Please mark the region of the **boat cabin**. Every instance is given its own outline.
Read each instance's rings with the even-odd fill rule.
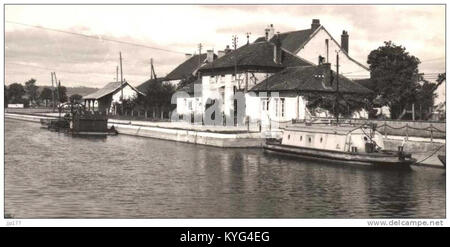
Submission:
[[[286,128],[283,133],[281,145],[284,145],[332,151],[360,153],[370,153],[379,151],[384,149],[384,144],[383,137],[379,132],[375,131],[371,128],[350,126],[294,126]]]

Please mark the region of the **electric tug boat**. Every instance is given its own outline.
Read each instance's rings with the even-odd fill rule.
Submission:
[[[417,161],[410,154],[403,151],[403,146],[399,146],[397,150],[385,150],[384,145],[384,136],[376,130],[376,124],[367,124],[359,126],[329,125],[325,125],[317,124],[316,126],[311,124],[306,124],[303,126],[291,126],[286,128],[283,132],[281,139],[267,139],[263,149],[268,152],[299,156],[305,159],[312,159],[332,162],[338,164],[369,165],[388,167],[407,167]]]

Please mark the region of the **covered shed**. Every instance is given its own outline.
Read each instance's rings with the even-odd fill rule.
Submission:
[[[135,98],[139,94],[143,95],[145,94],[135,88],[125,81],[122,84],[119,80],[115,82],[111,82],[107,84],[102,88],[95,92],[90,94],[83,97],[86,109],[92,111],[96,111],[108,113],[116,113],[116,109],[114,109],[115,103],[122,103],[122,98],[128,100]]]

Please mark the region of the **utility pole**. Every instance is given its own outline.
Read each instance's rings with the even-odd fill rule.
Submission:
[[[56,76],[56,72],[53,72],[54,74],[56,88],[57,94],[57,99],[59,103],[61,102],[60,99],[60,95],[59,91],[60,89],[58,83],[57,77]]]
[[[198,45],[199,50],[199,54],[198,59],[199,60],[198,63],[198,68],[202,67],[201,66],[201,55],[202,45],[200,42]],[[197,70],[197,75],[198,79],[200,78],[200,74]]]
[[[336,74],[337,72],[336,81],[336,95],[335,110],[336,120],[336,124],[338,124],[339,120],[339,110],[338,106],[339,102],[339,52],[341,51],[337,51],[336,58]]]
[[[58,101],[61,102],[60,91],[61,83],[59,79],[58,84]],[[61,110],[63,110],[59,108],[59,118],[61,118]],[[56,78],[56,72],[55,74],[55,80]]]
[[[54,90],[55,92],[54,85],[53,76],[53,72],[51,72],[51,76],[52,88],[52,112],[56,111],[55,110],[55,99]]]
[[[154,59],[150,58],[150,79],[153,79],[153,68],[152,70],[153,64],[153,60]]]
[[[235,74],[234,72],[235,76],[235,80],[238,84],[239,89],[241,89],[241,87],[240,83],[237,78],[237,57],[236,55],[234,56],[235,60]],[[238,37],[235,35],[233,35],[232,38],[232,44],[235,51],[237,48],[238,41]]]
[[[121,85],[121,101],[122,115],[123,113],[123,76],[122,63],[122,59],[121,52],[119,52],[120,66],[120,71],[121,81],[120,79]]]
[[[157,77],[154,69],[153,62],[153,58],[151,58],[150,61],[151,68],[151,72],[150,79],[156,79]]]
[[[118,79],[118,71],[119,69],[117,65],[116,67],[116,80],[115,80],[117,83]]]
[[[232,43],[235,51],[237,49],[238,39],[239,38],[235,35],[233,35],[232,38]]]

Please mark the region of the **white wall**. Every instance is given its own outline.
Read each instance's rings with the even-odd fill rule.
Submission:
[[[246,74],[242,73],[237,75],[237,81],[232,74],[228,74],[211,76],[202,76],[202,104],[205,106],[207,99],[222,99],[222,110],[227,114],[233,112],[235,95],[234,90],[235,86],[237,90],[245,88]],[[263,80],[269,77],[272,73],[248,73],[248,81],[247,88],[250,89],[254,86],[258,84]],[[249,100],[250,99],[245,95],[246,105],[245,112],[249,115],[259,111],[259,100],[255,101]],[[260,118],[258,115],[258,119]]]
[[[305,119],[306,115],[306,102],[302,96],[292,96],[288,97],[278,96],[271,96],[269,93],[269,97],[261,96],[256,96],[250,93],[246,95],[246,115],[249,116],[251,121],[257,121],[268,122],[269,119],[275,121],[281,122],[290,121],[293,119]],[[284,99],[284,114],[282,114],[282,102]],[[269,105],[267,110],[267,105],[262,105],[266,103],[268,99]]]
[[[118,91],[112,95],[112,104],[114,104],[116,102],[120,102],[121,95],[123,90],[123,98],[126,99],[132,99],[137,96],[137,92],[132,88],[128,85],[126,85],[123,89]]]
[[[336,72],[336,53],[335,51],[340,49],[339,44],[335,42],[341,42],[340,41],[340,37],[334,41],[328,33],[322,28],[315,34],[315,35],[296,55],[307,60],[315,64],[318,64],[318,59],[319,55],[325,58],[325,62],[327,57],[327,52],[325,40],[329,39],[329,50],[328,54],[329,60],[328,62],[331,63],[331,68]],[[351,60],[349,58],[344,52],[340,52],[339,55],[339,73],[351,79],[359,79],[370,78],[370,73],[368,70]],[[349,39],[349,55],[352,52],[351,47],[351,36]]]
[[[177,113],[180,115],[202,114],[203,114],[202,99],[201,97],[193,97],[189,96],[191,97],[181,97],[177,98]]]

